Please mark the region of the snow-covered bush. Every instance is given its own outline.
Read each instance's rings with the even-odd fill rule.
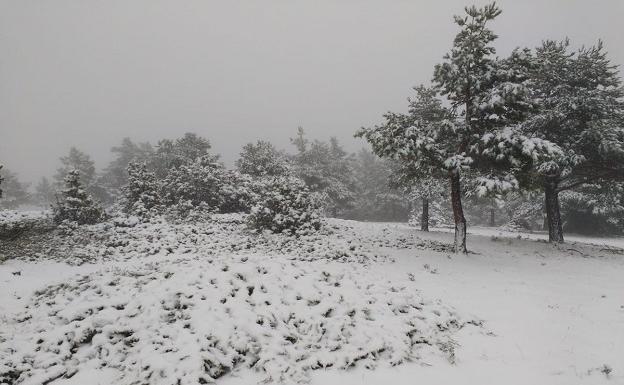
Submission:
[[[49,216],[44,211],[24,211],[4,210],[0,212],[0,240],[5,241],[13,240],[28,232],[35,231],[47,231],[53,229],[54,226]],[[0,254],[2,254],[4,250],[0,250]]]
[[[154,173],[148,170],[145,163],[138,163],[130,162],[127,167],[128,175],[128,184],[123,189],[123,207],[126,212],[135,214],[143,217],[147,216],[152,212],[156,211],[161,202],[158,182]]]
[[[271,178],[258,182],[261,192],[257,203],[253,206],[248,220],[251,227],[258,230],[269,230],[273,232],[281,232],[300,233],[312,230],[318,230],[321,226],[320,210],[321,206],[317,197],[309,191],[304,182],[296,177],[285,176]]]
[[[290,172],[289,166],[285,155],[277,150],[270,142],[260,140],[255,143],[249,143],[244,146],[240,154],[240,158],[236,162],[237,169],[242,173],[256,177],[275,176],[284,175]]]
[[[205,156],[188,165],[184,165],[171,171],[162,182],[162,195],[166,206],[172,206],[182,213],[187,214],[191,211],[198,209],[224,213],[235,212],[247,212],[253,203],[253,194],[251,188],[251,177],[243,175],[236,171],[228,170],[213,156]]]
[[[212,383],[219,378],[243,368],[262,373],[266,382],[295,384],[308,382],[312,370],[346,370],[354,366],[372,369],[379,365],[399,365],[406,362],[440,358],[453,359],[453,353],[445,348],[459,329],[480,324],[478,320],[464,317],[439,301],[430,300],[420,294],[418,283],[405,278],[392,282],[376,271],[356,265],[315,264],[278,258],[254,257],[218,259],[196,256],[122,267],[111,267],[36,291],[24,311],[3,325],[6,339],[0,339],[0,383],[46,383],[71,377],[88,368],[106,366],[120,373],[116,384],[190,385]]]
[[[252,206],[257,199],[257,195],[254,191],[254,182],[251,176],[243,174],[235,170],[228,170],[222,169],[220,175],[221,182],[219,192],[220,198],[219,213],[226,213],[249,212]]]
[[[54,208],[53,211],[55,223],[61,223],[66,221],[73,222],[77,224],[91,224],[99,222],[105,217],[105,213],[99,204],[93,200],[92,196],[86,191],[80,180],[80,171],[74,169],[68,172],[64,180],[65,184],[65,188],[62,192],[62,198]]]

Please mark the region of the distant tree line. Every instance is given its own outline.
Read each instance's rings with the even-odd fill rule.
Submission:
[[[244,146],[234,169],[227,169],[212,150],[209,140],[189,132],[178,139],[162,139],[154,145],[125,139],[111,150],[115,158],[99,173],[89,155],[73,147],[60,160],[61,165],[52,179],[42,178],[32,192],[9,169],[0,168],[0,208],[11,209],[33,202],[54,206],[58,219],[71,218],[87,223],[102,220],[106,214],[102,207],[115,207],[143,217],[164,209],[188,216],[198,212],[249,212],[256,224],[277,229],[292,227],[302,218],[314,229],[318,218],[307,213],[308,208],[333,217],[362,220],[414,222],[427,232],[429,225],[455,227],[455,250],[465,252],[467,223],[547,231],[551,242],[563,242],[563,231],[606,234],[624,232],[624,91],[616,66],[611,63],[602,43],[573,50],[569,41],[545,41],[536,49],[518,48],[506,57],[497,57],[493,44],[497,37],[488,25],[502,12],[494,3],[481,7],[467,7],[465,15],[454,17],[459,30],[450,50],[433,70],[432,84],[417,86],[404,113],[387,112],[382,123],[356,132],[372,146],[353,154],[346,151],[335,137],[326,141],[309,139],[302,127],[293,135],[291,152],[278,151],[271,142],[261,140]]]

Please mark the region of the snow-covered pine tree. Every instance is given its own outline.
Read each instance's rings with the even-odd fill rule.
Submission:
[[[333,216],[340,216],[347,210],[353,207],[355,196],[356,183],[353,177],[353,157],[342,148],[336,138],[331,138],[329,143],[317,140],[311,142],[305,138],[304,128],[299,127],[297,137],[290,139],[297,148],[297,152],[293,157],[293,163],[296,173],[306,184],[312,192],[323,194],[327,197],[324,206],[327,213]]]
[[[94,163],[90,156],[75,147],[71,147],[68,155],[60,157],[61,167],[57,169],[57,172],[54,177],[56,184],[60,187],[64,186],[66,177],[70,171],[79,170],[81,182],[84,186],[90,187],[95,181],[96,177],[96,171]]]
[[[123,196],[123,205],[125,211],[131,213],[144,217],[148,216],[156,210],[161,203],[159,192],[159,184],[154,173],[148,170],[145,162],[140,163],[136,162],[130,162],[127,167],[127,185],[122,188]]]
[[[202,137],[194,133],[185,133],[182,137],[177,139],[174,146],[177,157],[191,162],[203,156],[207,155],[209,150],[211,149],[211,145],[208,139]]]
[[[165,177],[171,170],[182,166],[191,164],[200,158],[209,155],[209,151],[211,147],[209,140],[199,136],[194,133],[185,133],[184,136],[175,140],[164,139],[159,141],[148,165],[156,174],[159,179]]]
[[[24,204],[28,203],[30,199],[30,195],[28,192],[28,185],[21,182],[16,174],[5,168],[3,172],[4,175],[2,183],[2,187],[3,191],[0,197],[0,208],[5,209],[15,209]]]
[[[78,170],[80,173],[81,182],[89,193],[101,202],[110,203],[111,199],[104,186],[103,180],[96,172],[95,164],[89,155],[81,151],[75,147],[71,147],[68,155],[60,157],[61,167],[57,169],[57,172],[54,176],[54,187],[59,190],[63,188],[65,176],[72,170]]]
[[[543,157],[558,151],[551,143],[523,135],[517,127],[531,108],[531,103],[527,102],[528,91],[525,86],[528,76],[526,64],[530,54],[526,51],[515,50],[509,58],[499,60],[494,57],[495,50],[492,44],[497,37],[486,25],[502,12],[494,3],[481,8],[471,7],[466,8],[467,17],[455,16],[455,22],[462,28],[455,39],[450,53],[444,56],[444,63],[435,66],[434,77],[434,89],[416,87],[417,97],[410,101],[410,109],[408,114],[389,113],[385,115],[386,123],[373,128],[361,130],[358,134],[369,141],[378,155],[392,157],[405,163],[424,177],[445,174],[450,181],[451,198],[455,228],[455,251],[466,252],[466,223],[462,203],[461,171],[471,169],[479,184],[478,193],[485,194],[494,191],[506,191],[519,187],[517,176]],[[452,108],[448,110],[438,98],[438,93],[446,97]]]
[[[128,167],[131,162],[140,163],[148,162],[154,151],[150,143],[134,143],[129,137],[124,138],[119,146],[113,146],[110,151],[116,155],[103,172],[103,180],[105,185],[111,195],[116,196],[121,188],[128,183]]]
[[[249,143],[244,146],[240,154],[240,158],[236,162],[236,167],[240,173],[250,175],[253,177],[260,177],[285,175],[290,171],[288,163],[284,154],[280,152],[268,141],[259,140],[255,143]]]
[[[61,223],[65,221],[73,222],[79,224],[93,224],[102,220],[105,216],[104,212],[99,204],[93,200],[92,196],[87,192],[80,179],[80,170],[70,170],[64,179],[65,187],[62,192],[62,196],[53,209],[53,215],[55,223]]]
[[[560,212],[559,193],[589,184],[608,184],[624,180],[624,91],[616,66],[610,63],[601,41],[596,46],[582,48],[576,51],[571,51],[568,40],[562,42],[546,41],[536,51],[531,67],[531,95],[538,103],[538,108],[522,127],[527,134],[555,143],[563,150],[561,155],[540,167],[538,175],[544,188],[549,238],[550,242],[563,242],[563,223]]]

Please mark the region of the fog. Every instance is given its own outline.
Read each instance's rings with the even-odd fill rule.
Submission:
[[[298,125],[302,125],[313,139],[336,136],[352,151],[366,144],[351,137],[357,128],[377,123],[385,110],[403,110],[411,87],[430,80],[433,66],[449,48],[456,30],[451,15],[460,13],[467,0],[439,1],[374,0],[168,1],[1,1],[0,13],[0,161],[28,182],[53,173],[60,157],[73,145],[91,154],[100,169],[110,160],[110,148],[127,135],[137,141],[156,141],[161,138],[174,138],[190,130],[210,139],[217,153],[230,165],[245,142],[266,138],[285,150]],[[621,42],[624,2],[618,0],[595,2],[563,0],[499,1],[504,13],[492,24],[499,37],[499,54],[505,54],[516,46],[534,47],[542,40],[570,37],[574,45],[591,44],[602,38],[614,63],[624,64],[624,47]]]

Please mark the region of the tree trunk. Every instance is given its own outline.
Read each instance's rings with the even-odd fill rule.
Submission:
[[[424,231],[429,231],[429,199],[427,198],[422,198],[422,205],[421,226],[421,230]]]
[[[454,247],[456,253],[462,252],[467,254],[466,241],[466,230],[467,232],[466,220],[464,216],[461,198],[461,193],[460,176],[458,171],[454,171],[450,173],[451,191],[452,206],[455,226],[455,236]]]
[[[494,208],[490,208],[490,222],[489,220],[490,227],[495,227],[495,210]]]
[[[546,220],[548,224],[549,242],[564,243],[562,224],[560,213],[560,204],[557,190],[559,182],[559,177],[546,177],[544,186],[545,192]]]

